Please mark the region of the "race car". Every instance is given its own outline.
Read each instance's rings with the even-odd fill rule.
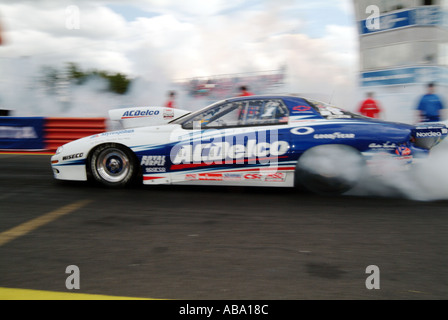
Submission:
[[[94,135],[70,142],[58,148],[51,161],[55,179],[64,180],[92,180],[108,187],[123,187],[135,182],[151,185],[161,184],[289,187],[300,186],[317,193],[328,194],[340,194],[352,189],[380,154],[401,163],[405,168],[424,156],[447,135],[447,126],[438,123],[413,125],[388,122],[369,118],[349,112],[325,103],[293,95],[259,95],[231,98],[220,101],[195,112],[161,107],[138,107],[109,110],[110,120],[121,122],[122,129]]]

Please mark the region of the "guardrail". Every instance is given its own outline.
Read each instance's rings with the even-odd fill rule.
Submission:
[[[107,130],[106,122],[105,118],[62,118],[4,117],[0,117],[0,150],[4,152],[53,152],[60,146],[71,141],[84,137],[104,132]]]

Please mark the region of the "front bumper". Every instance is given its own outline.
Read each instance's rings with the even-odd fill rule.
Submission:
[[[72,162],[68,161],[62,161],[62,157],[60,155],[56,155],[51,158],[51,164],[54,176],[55,179],[62,180],[83,181],[87,181],[86,164],[80,161]]]

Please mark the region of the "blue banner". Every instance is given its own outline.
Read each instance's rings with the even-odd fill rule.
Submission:
[[[366,87],[371,86],[400,85],[417,83],[421,83],[423,84],[431,82],[435,82],[438,84],[448,85],[448,68],[440,67],[408,67],[406,68],[399,68],[395,69],[366,72],[361,74],[361,86]]]
[[[421,7],[389,14],[382,15],[378,17],[379,21],[376,25],[369,23],[376,20],[369,21],[365,20],[359,21],[359,30],[360,34],[369,34],[377,32],[390,30],[412,26],[437,26],[446,27],[448,26],[447,13],[442,7],[436,6],[432,6],[426,7]]]
[[[13,117],[0,117],[0,150],[41,150],[45,149],[44,134],[44,126],[45,118],[35,117],[31,118]]]

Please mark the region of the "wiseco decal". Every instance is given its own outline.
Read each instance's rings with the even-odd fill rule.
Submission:
[[[65,156],[61,159],[64,161],[76,159],[83,157],[84,154],[83,153],[80,153],[76,154]]]

